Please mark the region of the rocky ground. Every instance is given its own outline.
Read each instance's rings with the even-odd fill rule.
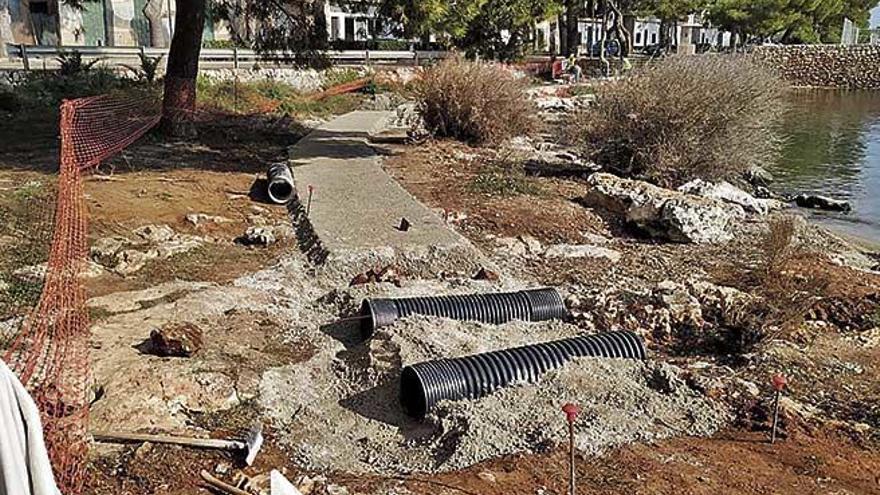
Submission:
[[[579,489],[583,492],[614,493],[686,491],[696,493],[867,493],[880,489],[878,447],[880,338],[876,325],[880,288],[876,257],[809,223],[792,219],[783,205],[703,185],[686,194],[604,176],[548,138],[516,141],[500,149],[476,149],[444,141],[415,146],[385,144],[387,171],[475,246],[480,275],[424,256],[418,276],[394,264],[358,274],[343,266],[315,265],[294,243],[310,234],[301,217],[291,227],[283,210],[262,204],[249,190],[263,163],[280,157],[287,138],[214,144],[210,154],[181,155],[181,149],[149,144],[116,161],[112,178],[89,181],[87,186],[94,229],[92,258],[97,276],[89,281],[93,316],[92,353],[96,398],[92,410],[92,429],[239,436],[256,420],[265,424],[267,441],[254,466],[245,468],[235,454],[153,445],[94,445],[89,493],[206,493],[197,476],[200,469],[265,490],[268,470],[280,469],[307,494],[566,493],[563,402],[576,401],[584,408],[577,431]],[[403,416],[395,398],[401,365],[612,329],[631,329],[646,338],[652,357],[644,363],[582,359],[542,378],[541,383],[511,387],[481,400],[443,403],[422,422]],[[403,320],[362,343],[354,316],[364,297],[447,294],[514,289],[540,285],[557,286],[573,314],[569,320],[534,324],[515,322],[499,326],[424,318]],[[782,409],[781,442],[766,444],[771,394],[769,378],[778,372],[790,378]],[[552,122],[590,98],[559,99],[554,88],[543,107]],[[247,232],[255,239],[268,232],[278,241],[268,246],[248,245]],[[121,174],[127,159],[136,169]]]

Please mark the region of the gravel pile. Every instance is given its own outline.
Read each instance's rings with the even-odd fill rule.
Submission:
[[[676,367],[663,364],[616,360],[578,359],[557,372],[548,373],[538,384],[525,384],[503,390],[480,400],[441,403],[423,422],[405,417],[397,401],[400,367],[424,360],[459,356],[577,335],[582,329],[560,322],[527,323],[517,322],[496,326],[416,316],[379,331],[368,343],[356,343],[357,327],[352,324],[324,324],[321,334],[309,336],[321,351],[307,362],[267,371],[261,384],[261,403],[282,432],[291,457],[305,468],[360,473],[436,472],[459,469],[504,454],[544,451],[566,440],[566,427],[560,406],[567,401],[577,402],[585,409],[577,433],[577,446],[583,453],[595,453],[622,443],[653,440],[679,434],[709,435],[728,421],[726,409],[686,387]]]

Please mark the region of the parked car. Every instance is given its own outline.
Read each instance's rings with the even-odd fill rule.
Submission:
[[[655,44],[653,45],[649,45],[641,49],[641,53],[648,56],[652,58],[659,58],[665,56],[667,52],[666,47],[659,44]]]

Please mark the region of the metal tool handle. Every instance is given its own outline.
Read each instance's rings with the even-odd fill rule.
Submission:
[[[120,443],[135,442],[148,442],[217,449],[230,450],[243,450],[247,447],[243,442],[218,439],[205,439],[199,438],[159,435],[128,433],[106,432],[95,432],[92,437],[97,441],[102,442]]]

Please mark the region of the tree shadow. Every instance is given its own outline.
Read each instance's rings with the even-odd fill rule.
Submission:
[[[377,148],[369,144],[369,133],[356,131],[335,131],[318,129],[313,131],[291,151],[290,158],[293,167],[317,159],[337,159],[342,160],[347,159],[370,158],[384,154]]]
[[[195,124],[198,136],[189,140],[169,140],[154,130],[103,162],[101,168],[118,175],[130,172],[193,169],[222,172],[264,173],[271,162],[287,161],[287,150],[309,131],[290,117],[264,114],[249,115],[201,113]],[[48,109],[16,114],[3,127],[3,135],[0,141],[0,169],[33,171],[51,173],[58,170],[58,123],[57,110]]]
[[[664,241],[650,236],[648,233],[627,221],[621,213],[610,211],[592,204],[583,197],[576,197],[568,200],[581,207],[586,208],[601,218],[608,228],[610,234],[615,238],[624,239],[642,244],[652,245],[663,244],[675,244],[668,241]]]

